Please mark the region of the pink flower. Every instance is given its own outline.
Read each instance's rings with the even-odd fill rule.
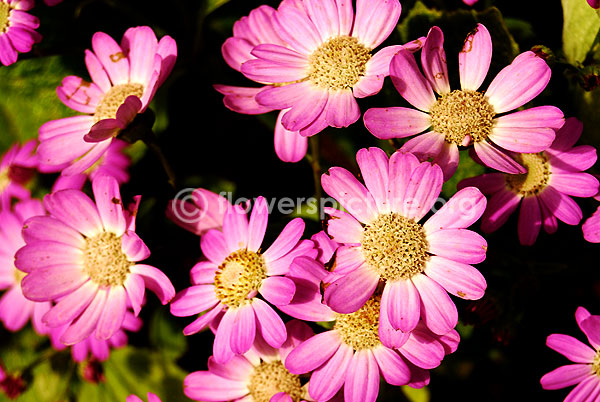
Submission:
[[[93,82],[88,82],[79,77],[71,76],[66,77],[57,89],[58,96],[65,105],[84,114],[47,122],[40,127],[38,153],[43,164],[56,166],[69,165],[61,171],[64,176],[83,172],[97,162],[105,153],[115,136],[128,125],[138,114],[145,111],[159,86],[164,82],[174,66],[177,51],[175,42],[170,36],[164,36],[159,42],[151,28],[143,26],[128,29],[125,33],[120,45],[105,33],[99,32],[95,33],[92,39],[93,52],[86,50],[85,62],[91,78]]]
[[[560,334],[553,334],[549,335],[546,342],[547,346],[568,358],[573,364],[562,366],[544,375],[540,381],[543,388],[547,390],[559,389],[576,385],[574,389],[570,392],[565,400],[574,402],[595,401],[600,397],[600,316],[592,315],[583,307],[576,309],[575,318],[580,328],[587,338],[592,348],[572,336]]]
[[[389,73],[389,60],[401,46],[389,46],[372,55],[372,51],[386,39],[395,27],[401,12],[400,3],[396,0],[358,0],[356,14],[350,2],[343,2],[316,0],[305,1],[283,0],[276,11],[267,6],[259,7],[245,19],[240,20],[234,30],[234,36],[223,45],[223,54],[229,65],[241,72],[248,78],[265,86],[258,88],[241,88],[217,86],[218,91],[226,95],[225,103],[230,109],[244,113],[255,114],[280,109],[275,131],[275,147],[278,155],[283,161],[296,162],[306,154],[306,137],[316,134],[327,127],[346,127],[358,120],[360,112],[356,99],[374,95],[381,89],[384,79]],[[411,48],[419,46],[411,43]]]
[[[90,167],[81,173],[66,176],[62,175],[57,178],[52,188],[52,193],[64,189],[82,189],[88,179],[91,181],[98,175],[109,175],[115,178],[120,185],[129,181],[129,174],[128,170],[131,163],[129,156],[125,154],[124,149],[128,144],[124,141],[114,138],[104,154]],[[44,166],[39,169],[45,172],[59,171],[69,165],[64,165],[57,170],[53,167]]]
[[[212,402],[238,401],[243,402],[250,401],[297,402],[309,400],[306,390],[306,385],[302,385],[300,377],[289,372],[285,366],[287,356],[293,348],[313,335],[312,331],[308,325],[300,321],[292,320],[286,324],[288,334],[285,341],[280,348],[274,348],[259,340],[249,351],[242,355],[235,356],[227,364],[220,364],[212,357],[208,358],[208,371],[197,371],[190,374],[184,380],[184,394],[194,400]]]
[[[518,225],[518,234],[521,245],[532,245],[536,240],[542,226],[548,234],[554,233],[558,227],[557,219],[569,225],[578,225],[582,217],[582,210],[571,197],[591,197],[597,194],[599,185],[598,180],[590,174],[581,172],[593,166],[597,158],[595,147],[586,145],[574,146],[581,134],[583,127],[581,122],[575,118],[569,118],[556,135],[556,139],[550,148],[540,153],[524,153],[514,157],[528,169],[527,173],[516,175],[497,173],[490,173],[462,180],[457,187],[472,186],[478,187],[484,194],[491,196],[487,208],[482,217],[482,231],[489,233],[495,231],[505,223],[510,215],[520,206]]]
[[[35,174],[35,170],[38,165],[38,159],[34,152],[37,145],[37,140],[30,140],[23,144],[15,143],[2,157],[0,161],[0,206],[2,210],[9,209],[13,199],[24,200],[30,198],[30,192],[26,187]]]
[[[286,330],[282,320],[272,307],[260,298],[259,294],[268,302],[277,307],[289,304],[295,293],[294,281],[285,277],[295,257],[305,255],[311,257],[317,256],[311,240],[300,240],[305,226],[302,219],[297,218],[288,223],[272,245],[264,251],[260,251],[268,221],[268,207],[264,197],[257,197],[249,221],[243,207],[239,205],[229,206],[224,216],[222,230],[210,229],[201,238],[201,248],[206,260],[197,263],[190,272],[192,286],[179,292],[171,304],[171,313],[176,316],[189,316],[206,312],[184,329],[184,334],[191,335],[210,325],[216,333],[213,349],[214,360],[223,364],[235,356],[247,352],[253,344],[257,333],[261,334],[265,341],[274,348],[280,347],[286,338]]]
[[[24,221],[33,216],[44,215],[45,212],[40,201],[36,200],[26,200],[16,204],[13,211],[5,209],[0,212],[0,289],[7,289],[0,299],[0,320],[9,331],[17,331],[23,328],[29,319],[32,319],[32,323],[35,330],[40,335],[49,332],[41,319],[50,306],[47,302],[35,302],[24,298],[21,286],[21,282],[26,273],[16,268],[14,264],[15,253],[25,244],[21,233]]]
[[[35,31],[39,26],[39,19],[26,12],[34,7],[34,0],[0,0],[0,63],[6,66],[10,65],[16,62],[18,57],[18,53],[26,53],[32,50],[33,44],[39,42],[42,38],[40,34]]]
[[[338,278],[327,286],[324,293],[325,303],[338,313],[348,314],[357,310],[370,298],[382,282],[383,288],[381,302],[382,314],[387,317],[393,328],[407,332],[413,330],[421,318],[426,326],[435,334],[442,335],[452,330],[457,323],[458,315],[456,307],[447,292],[464,299],[480,299],[486,290],[486,281],[479,271],[470,265],[485,260],[487,243],[478,233],[465,229],[479,219],[485,208],[486,200],[478,189],[471,187],[459,191],[422,225],[418,222],[434,207],[441,190],[443,180],[441,168],[428,162],[420,163],[413,154],[397,151],[390,158],[379,148],[359,149],[357,160],[366,186],[361,183],[345,168],[334,167],[321,177],[323,189],[343,206],[347,212],[328,208],[327,233],[337,242],[343,244],[337,249],[334,272]]]
[[[418,110],[403,107],[373,108],[365,112],[364,121],[369,131],[381,139],[402,138],[428,131],[406,142],[401,150],[413,153],[423,160],[431,158],[443,168],[445,181],[453,175],[459,163],[459,147],[472,144],[475,152],[485,165],[507,173],[525,173],[525,169],[510,157],[505,150],[530,153],[543,151],[551,145],[555,135],[554,129],[560,128],[564,122],[562,112],[554,106],[542,106],[506,114],[530,101],[543,91],[550,79],[551,71],[545,61],[529,51],[520,54],[494,78],[485,92],[479,89],[487,74],[492,56],[492,43],[489,31],[479,23],[476,30],[467,37],[458,58],[461,89],[450,91],[445,53],[443,49],[443,32],[437,27],[431,28],[421,53],[422,75],[412,54],[402,48],[393,58],[390,65],[390,75],[397,90],[406,100]]]
[[[588,4],[593,8],[596,9],[600,8],[600,1],[598,0],[587,0]]]
[[[61,343],[72,346],[93,334],[100,340],[110,339],[121,327],[129,304],[137,316],[140,312],[146,288],[152,290],[164,305],[174,296],[175,291],[169,279],[155,267],[137,263],[149,257],[150,251],[135,232],[135,216],[124,208],[117,181],[110,176],[98,176],[92,183],[95,202],[80,190],[68,189],[47,195],[44,199],[44,206],[50,215],[33,217],[25,222],[23,233],[26,245],[15,254],[15,265],[27,274],[21,284],[25,297],[34,301],[58,301],[42,319],[50,327],[69,325],[60,338]]]
[[[148,402],[161,402],[161,399],[156,395],[152,393],[148,392],[147,394],[147,398]],[[131,395],[126,398],[126,402],[143,402],[140,398],[135,395]]]
[[[140,330],[143,324],[142,320],[134,315],[131,311],[127,310],[121,327],[108,339],[99,339],[94,336],[89,336],[85,339],[75,344],[71,345],[71,354],[74,361],[80,363],[85,361],[90,356],[92,360],[100,362],[106,361],[109,357],[111,350],[121,348],[127,345],[128,341],[128,337],[125,331],[136,332]],[[53,348],[57,350],[62,350],[68,346],[62,343],[60,339],[69,326],[69,324],[65,324],[60,326],[49,329],[49,335]]]
[[[229,201],[224,197],[202,188],[198,188],[190,192],[187,189],[177,194],[176,198],[170,201],[166,210],[166,216],[177,225],[199,236],[211,229],[221,230],[225,213],[230,205]]]
[[[381,296],[378,294],[371,297],[356,313],[336,315],[333,329],[318,334],[300,344],[288,355],[285,365],[290,372],[298,375],[312,372],[308,389],[310,396],[319,401],[329,400],[343,387],[344,399],[348,401],[375,402],[379,390],[380,374],[387,383],[398,386],[408,384],[417,379],[427,382],[429,377],[427,370],[439,366],[445,354],[455,351],[459,340],[458,333],[453,330],[442,336],[433,335],[422,323],[410,332],[395,331],[388,325],[381,325],[386,319],[380,312]],[[397,341],[398,345],[390,346],[386,345],[384,339]]]

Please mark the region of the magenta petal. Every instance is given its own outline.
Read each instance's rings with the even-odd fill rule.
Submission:
[[[231,110],[239,113],[248,114],[260,114],[269,112],[273,110],[272,108],[263,106],[257,103],[255,98],[257,94],[262,91],[266,87],[241,87],[221,85],[214,84],[213,86],[215,90],[224,95],[223,102],[226,107]]]
[[[99,60],[108,74],[114,86],[115,85],[124,84],[129,81],[129,59],[126,57],[118,57],[119,55],[124,56],[122,49],[110,36],[102,32],[96,32],[92,38],[92,47]]]
[[[325,303],[335,311],[339,313],[348,314],[356,311],[363,306],[373,293],[379,282],[379,276],[369,268],[363,266],[330,284],[326,289],[324,295]]]
[[[578,172],[586,170],[593,166],[597,160],[597,152],[594,147],[587,145],[580,145],[562,152],[560,151],[556,152],[553,148],[547,149],[545,154],[549,156],[549,161],[552,167],[554,173],[560,173],[560,171],[571,172]]]
[[[371,108],[366,111],[363,118],[366,128],[375,136],[380,139],[401,138],[409,136],[423,132],[431,126],[431,119],[428,114],[415,109],[400,107],[389,107],[387,108]]]
[[[433,88],[438,94],[442,94],[450,92],[446,59],[446,55],[443,47],[444,41],[443,33],[439,27],[435,26],[430,29],[421,54],[421,63],[423,71]]]
[[[490,143],[483,141],[474,143],[474,150],[476,154],[486,166],[487,166],[500,171],[511,174],[521,174],[527,171],[523,167],[502,150]]]
[[[362,240],[363,226],[354,217],[346,212],[338,210],[333,208],[325,207],[325,213],[329,215],[329,219],[327,221],[327,233],[336,243],[357,244]]]
[[[228,308],[225,312],[218,326],[213,344],[213,357],[217,363],[224,364],[228,362],[234,355],[234,354],[231,348],[231,340],[233,333],[236,329],[234,324],[237,313],[236,309]]]
[[[246,212],[242,205],[234,205],[229,206],[224,216],[223,225],[223,232],[228,250],[238,250],[247,248],[248,238],[248,222]]]
[[[92,185],[94,196],[100,217],[104,227],[108,231],[113,233],[118,237],[122,236],[125,231],[126,227],[125,217],[123,211],[123,205],[120,193],[119,185],[117,181],[114,177],[106,175],[98,176],[93,180]]]
[[[389,203],[387,202],[388,190],[388,173],[389,169],[388,164],[389,162],[387,154],[382,149],[375,147],[361,149],[357,152],[356,157],[363,179],[368,190],[372,194],[377,206],[379,213],[389,212]]]
[[[287,337],[287,331],[285,325],[279,315],[268,305],[263,301],[255,297],[252,302],[252,307],[256,316],[258,327],[263,338],[269,345],[275,348],[279,348],[285,341]]]
[[[516,128],[520,129],[531,128],[550,128],[558,130],[565,124],[565,121],[563,113],[559,108],[552,106],[538,106],[504,115],[494,119],[494,128]]]
[[[474,187],[467,187],[460,190],[456,193],[431,217],[425,222],[423,226],[427,233],[432,233],[438,230],[449,229],[458,229],[467,228],[480,218],[486,209],[487,201],[485,197],[480,190]]]
[[[98,321],[105,307],[108,290],[103,289],[99,289],[91,303],[79,317],[76,321],[73,322],[60,337],[60,342],[66,345],[72,345],[80,342],[90,336],[95,329]]]
[[[100,315],[97,326],[96,337],[99,340],[107,340],[113,336],[121,327],[126,313],[127,305],[127,297],[126,292],[123,286],[111,286],[108,292],[107,299],[101,315]]]
[[[214,285],[196,285],[184,289],[176,294],[170,304],[170,311],[174,316],[181,317],[198,314],[215,306],[220,301],[216,298]]]
[[[59,220],[49,216],[36,216],[27,220],[24,224],[22,234],[26,243],[32,243],[38,241],[54,241],[72,245],[81,248],[85,245],[85,241],[83,237],[80,233]]]
[[[340,128],[347,127],[357,121],[361,115],[358,103],[357,103],[351,90],[341,89],[343,90],[329,91],[326,108],[325,109],[326,115],[325,117],[327,122],[330,126]]]
[[[342,343],[330,359],[320,367],[314,370],[310,379],[309,386],[309,393],[312,398],[322,401],[326,401],[332,398],[344,384],[346,375],[348,371],[354,352],[352,348]]]
[[[405,49],[401,49],[392,59],[390,66],[390,76],[395,87],[402,97],[415,107],[423,111],[429,111],[436,101],[435,95],[428,80],[423,76],[419,70],[415,60],[414,55]]]
[[[54,217],[60,220],[74,229],[82,233],[87,237],[92,237],[99,233],[102,229],[102,223],[96,206],[89,197],[82,192],[77,190],[64,190],[45,196],[43,203],[46,210]]]
[[[411,375],[409,368],[401,356],[397,352],[385,347],[379,347],[371,350],[376,360],[382,375],[388,384],[399,386],[407,384],[409,382]]]
[[[568,358],[570,360],[575,363],[590,363],[593,361],[596,354],[595,350],[572,336],[560,334],[552,334],[547,337],[547,346]]]
[[[286,359],[285,364],[286,368],[293,374],[300,375],[314,370],[320,367],[334,355],[340,346],[340,342],[339,334],[335,331],[327,331],[317,334],[303,342],[289,353]],[[316,349],[320,353],[315,353]]]
[[[409,153],[405,153],[401,151],[397,151],[389,158],[389,192],[388,199],[391,205],[391,210],[397,212],[402,211],[405,201],[404,197],[412,175],[414,171],[421,164],[415,155]]]
[[[126,255],[129,261],[135,262],[144,260],[150,256],[150,251],[144,242],[135,232],[131,231],[126,231],[121,238],[121,244],[122,250]]]
[[[175,290],[168,277],[163,272],[152,266],[143,264],[136,264],[130,268],[131,272],[139,275],[143,277],[146,287],[150,290],[155,293],[163,305],[169,302],[175,296]]]
[[[296,288],[294,282],[289,278],[278,276],[272,276],[263,280],[259,292],[267,301],[276,306],[286,305],[290,303],[294,295]]]
[[[68,266],[51,265],[46,267],[36,269],[34,272],[30,273],[22,280],[21,285],[24,296],[29,299],[35,301],[49,301],[65,295],[75,290],[88,280],[88,276],[84,274],[79,266]]]
[[[125,289],[126,289],[129,302],[133,310],[135,316],[138,316],[142,306],[144,302],[145,292],[145,286],[144,279],[140,275],[134,274],[130,274],[127,278],[124,283]]]
[[[355,22],[352,31],[352,35],[360,40],[361,43],[370,48],[375,48],[380,44],[389,36],[396,26],[401,12],[401,5],[398,0],[373,2],[358,0],[356,6],[356,13]]]
[[[379,388],[380,373],[377,362],[370,349],[363,349],[355,352],[347,372],[344,385],[344,397],[346,402],[373,402],[377,399]]]
[[[420,318],[420,299],[418,291],[410,280],[400,280],[396,281],[387,281],[384,288],[381,300],[381,304],[385,304],[385,308],[389,321],[393,328],[406,332],[412,331],[418,323]]]
[[[426,369],[432,369],[439,366],[445,354],[444,348],[429,332],[418,330],[412,332],[408,340],[399,350],[399,351],[408,361],[417,366]]]
[[[245,305],[235,309],[235,318],[233,324],[233,329],[231,333],[230,344],[231,350],[236,354],[242,354],[248,351],[254,342],[256,331],[256,319],[252,305]]]
[[[94,298],[98,290],[98,286],[91,281],[88,281],[79,288],[62,299],[57,303],[44,315],[42,319],[44,323],[51,327],[56,327],[67,324],[78,316],[87,308]]]
[[[460,191],[466,187],[475,187],[485,194],[493,194],[504,188],[506,185],[506,176],[501,173],[484,173],[484,174],[477,176],[466,178],[462,180],[457,184],[457,187]]]
[[[523,197],[520,208],[518,224],[518,234],[521,245],[532,245],[536,240],[542,225],[542,217],[540,205],[536,196],[529,196],[527,197]]]
[[[510,151],[525,153],[533,153],[540,152],[550,147],[554,141],[555,135],[554,129],[547,127],[524,128],[520,127],[494,127],[491,134],[489,136],[489,140],[501,147]]]
[[[269,212],[267,203],[264,197],[259,196],[254,203],[248,226],[248,242],[247,246],[248,250],[256,252],[259,250],[265,235],[268,219]]]
[[[226,364],[220,364],[215,361],[213,357],[209,357],[208,362],[208,370],[212,373],[220,377],[226,378],[231,380],[243,382],[252,374],[254,368],[250,361],[245,356],[235,356]]]
[[[574,200],[567,195],[560,192],[551,186],[547,186],[539,195],[539,199],[541,203],[543,203],[550,213],[560,220],[569,225],[578,225],[582,217],[582,213],[581,209]]]
[[[321,88],[315,87],[307,87],[302,95],[291,107],[282,117],[281,124],[287,129],[291,131],[296,131],[301,130],[310,124],[321,115],[322,112],[327,112],[329,93]]]
[[[600,316],[590,316],[579,323],[582,330],[586,335],[588,339],[592,345],[600,345]]]
[[[469,300],[475,300],[480,299],[484,295],[487,285],[485,279],[481,273],[471,265],[455,261],[450,259],[437,256],[431,256],[426,266],[424,273],[444,288],[448,292],[458,297]]]
[[[263,254],[263,256],[267,262],[274,261],[288,254],[298,243],[304,231],[305,226],[304,221],[300,218],[295,218],[288,223],[284,228],[276,239]]]
[[[528,51],[518,55],[510,65],[501,70],[493,80],[485,93],[496,114],[503,113],[517,108],[527,103],[541,93],[548,83],[551,75],[551,71],[545,61],[533,52]]]
[[[470,264],[479,263],[486,259],[487,243],[483,237],[474,231],[463,229],[445,229],[428,234],[427,239],[429,246],[429,253],[463,263]]]
[[[241,381],[230,380],[207,371],[197,371],[186,376],[184,382],[184,392],[186,396],[194,400],[200,400],[210,402],[218,402],[226,400],[237,400],[245,395],[249,393],[245,383]]]
[[[540,381],[543,388],[547,390],[552,390],[564,388],[577,384],[589,377],[594,376],[590,371],[589,364],[572,364],[559,367],[543,376]]]
[[[599,187],[598,179],[592,175],[587,173],[580,173],[576,172],[570,173],[565,173],[553,172],[551,178],[550,185],[560,192],[567,195],[578,197],[590,197],[595,196],[598,192],[598,185]]]
[[[476,29],[467,36],[463,48],[459,54],[459,68],[461,87],[464,90],[471,90],[475,91],[479,89],[487,74],[490,64],[492,56],[492,41],[488,29],[482,24],[478,24]]]
[[[131,123],[140,111],[142,111],[143,104],[138,97],[133,95],[129,95],[119,107],[116,113],[116,118],[122,128],[124,128]]]
[[[283,109],[278,115],[275,127],[274,136],[274,144],[276,155],[283,161],[292,163],[299,162],[306,154],[308,146],[308,141],[307,137],[303,136],[297,131],[291,131],[286,129],[281,123],[282,116],[289,109]]]
[[[116,119],[111,118],[107,118],[99,121],[92,126],[89,133],[84,136],[84,141],[94,143],[101,142],[106,140],[117,135],[119,131],[125,127]]]
[[[442,288],[439,284],[425,275],[419,274],[411,278],[411,279],[418,291],[421,299],[421,316],[426,326],[435,334],[442,335],[448,332],[455,327],[458,321],[458,313],[455,305],[448,295],[446,290]]]
[[[25,272],[31,272],[39,268],[44,268],[50,265],[72,265],[74,266],[79,265],[84,255],[82,250],[72,246],[61,243],[50,241],[40,241],[25,245],[15,253],[15,265],[21,270]]]
[[[378,335],[381,342],[386,348],[396,349],[402,346],[407,340],[410,332],[404,332],[393,327],[389,320],[389,314],[387,310],[389,303],[382,303],[380,306]]]
[[[436,202],[441,190],[443,183],[443,173],[441,169],[438,165],[425,162],[420,164],[413,172],[408,183],[404,196],[402,214],[404,216],[418,221],[428,213]]]
[[[576,386],[567,396],[564,401],[565,402],[593,401],[597,401],[600,396],[600,382],[597,376],[589,376]]]
[[[184,328],[183,332],[185,336],[194,334],[204,329],[207,325],[212,325],[214,320],[219,317],[225,307],[220,302],[217,306],[205,313],[195,320],[190,324]]]
[[[202,236],[200,241],[201,245],[201,249],[204,256],[217,265],[220,265],[223,261],[230,253],[226,242],[225,237],[221,231],[216,229],[210,229]]]

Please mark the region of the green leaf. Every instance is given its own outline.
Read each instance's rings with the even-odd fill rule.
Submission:
[[[169,310],[160,309],[155,311],[149,323],[149,335],[151,344],[158,350],[169,358],[173,359],[177,359],[187,351],[188,347],[186,338],[183,334],[182,329],[177,326],[172,318],[173,317],[165,312]]]
[[[600,18],[597,12],[588,5],[585,1],[579,0],[562,0],[563,12],[563,30],[562,34],[563,44],[563,51],[568,62],[574,65],[578,65],[584,61],[593,44],[600,29]]]
[[[462,180],[466,178],[476,176],[485,173],[485,167],[474,161],[469,155],[469,150],[461,150],[459,154],[460,158],[458,167],[454,175],[446,182],[444,184],[442,188],[442,196],[449,198],[457,192],[457,184]]]
[[[403,392],[407,399],[411,402],[430,402],[430,393],[428,387],[418,388],[413,388],[409,386],[402,386],[401,388]]]
[[[230,0],[206,0],[206,3],[205,14],[209,14],[215,10],[228,2]]]

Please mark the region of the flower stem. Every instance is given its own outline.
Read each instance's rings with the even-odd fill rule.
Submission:
[[[319,153],[319,143],[317,135],[309,137],[310,151],[310,158],[308,158],[313,172],[313,176],[315,192],[315,197],[320,201],[322,197],[321,179],[320,180],[322,172],[321,169]]]

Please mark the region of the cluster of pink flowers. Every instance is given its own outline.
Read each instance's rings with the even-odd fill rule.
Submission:
[[[319,177],[321,188],[341,205],[325,209],[324,231],[308,234],[302,217],[291,218],[276,237],[268,237],[270,209],[264,196],[246,204],[235,204],[204,188],[195,189],[190,200],[173,199],[165,214],[180,227],[200,237],[201,258],[189,269],[190,286],[177,291],[164,271],[145,263],[152,253],[136,232],[136,215],[142,196],[123,199],[120,186],[130,180],[127,144],[121,135],[147,110],[155,94],[173,70],[177,56],[176,40],[165,34],[159,41],[150,26],[126,29],[120,43],[101,31],[94,34],[84,58],[91,82],[77,76],[66,76],[57,90],[58,99],[79,115],[48,121],[39,128],[39,139],[13,146],[0,161],[0,290],[0,321],[10,331],[20,331],[28,322],[58,350],[70,347],[75,362],[108,360],[111,349],[127,345],[127,334],[143,327],[139,316],[149,289],[177,317],[193,317],[182,331],[188,337],[208,328],[215,336],[207,368],[188,374],[183,385],[185,396],[198,401],[375,402],[382,378],[389,385],[421,388],[430,383],[430,372],[459,347],[457,299],[480,300],[487,290],[486,274],[473,266],[486,260],[488,241],[471,227],[481,219],[481,231],[489,234],[505,224],[520,205],[517,234],[521,245],[534,245],[542,228],[550,235],[558,230],[558,221],[577,226],[585,217],[573,197],[588,198],[599,195],[599,180],[587,171],[597,160],[595,148],[578,144],[583,123],[551,105],[524,108],[548,86],[552,69],[533,51],[522,52],[481,90],[491,65],[493,44],[487,28],[480,23],[466,38],[457,59],[460,89],[451,89],[442,29],[432,26],[426,37],[377,49],[396,28],[402,10],[399,0],[327,0],[283,0],[276,9],[263,4],[235,23],[232,36],[223,43],[222,54],[228,65],[259,85],[254,87],[215,85],[226,107],[241,114],[278,113],[274,133],[275,152],[283,162],[298,162],[306,156],[309,138],[330,127],[345,128],[362,119],[358,99],[378,94],[388,76],[399,95],[413,107],[396,106],[369,108],[362,117],[366,130],[382,141],[411,137],[390,154],[378,147],[361,148],[356,154],[358,177],[345,167],[334,166]],[[577,385],[567,400],[598,400],[600,392],[600,318],[579,307],[575,318],[594,349],[569,336],[550,334],[547,345],[576,363],[546,374],[540,382],[545,390]],[[0,62],[7,67],[42,38],[35,31],[40,22],[29,14],[33,1],[0,0]],[[435,211],[443,186],[459,167],[459,150],[468,149],[473,160],[494,171],[460,181],[457,192]],[[58,174],[51,191],[41,199],[32,198],[30,184],[35,174]],[[583,223],[583,237],[590,242],[600,242],[600,210]],[[158,396],[148,391],[148,402],[161,402]],[[0,385],[9,377],[0,367]],[[133,394],[126,401],[142,401]],[[177,211],[186,210],[185,220]]]

